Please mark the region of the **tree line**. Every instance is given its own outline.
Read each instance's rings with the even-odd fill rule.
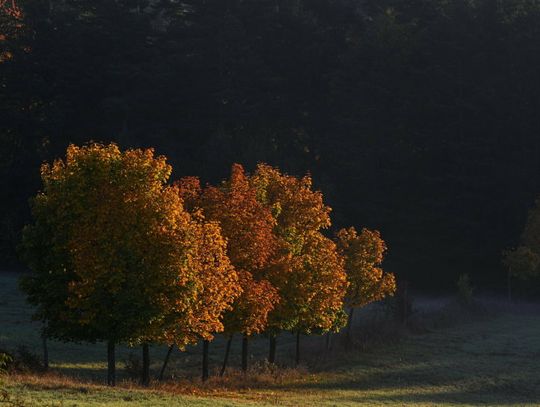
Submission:
[[[269,338],[269,362],[275,363],[277,336],[284,331],[297,333],[297,353],[301,335],[335,332],[347,324],[346,308],[350,309],[349,327],[353,309],[393,294],[396,288],[395,275],[383,272],[381,265],[386,247],[378,231],[364,229],[358,233],[354,228],[342,229],[332,240],[322,232],[330,226],[330,207],[324,203],[322,193],[313,189],[311,178],[290,176],[267,164],[259,164],[253,174],[246,173],[240,164],[233,165],[230,176],[216,185],[202,185],[197,177],[184,177],[170,185],[172,168],[163,156],[155,156],[153,149],[130,149],[123,151],[115,144],[90,143],[81,147],[69,145],[65,158],[41,166],[42,189],[32,201],[33,222],[24,228],[21,252],[32,273],[22,279],[21,286],[36,309],[34,318],[43,322],[43,336],[64,341],[107,342],[108,384],[115,385],[115,346],[119,343],[143,347],[142,384],[149,384],[149,344],[165,344],[181,348],[203,341],[203,380],[208,379],[208,349],[211,340],[220,332],[229,339],[221,375],[225,372],[232,335],[242,336],[242,370],[247,371],[249,337],[264,332]]]
[[[388,265],[416,287],[447,288],[465,271],[480,285],[503,285],[506,279],[499,252],[516,242],[527,211],[540,187],[538,121],[540,82],[538,77],[540,33],[540,3],[536,0],[230,0],[145,1],[141,0],[10,0],[1,2],[0,23],[0,187],[3,193],[0,228],[0,252],[5,265],[16,263],[15,248],[23,224],[29,221],[28,198],[39,185],[38,170],[40,163],[60,155],[69,143],[80,144],[89,140],[113,141],[125,148],[156,146],[170,158],[178,175],[199,174],[204,181],[217,182],[231,162],[241,162],[251,170],[259,162],[267,162],[296,175],[311,171],[315,185],[324,189],[333,209],[336,229],[353,222],[379,228],[394,249],[388,256]]]

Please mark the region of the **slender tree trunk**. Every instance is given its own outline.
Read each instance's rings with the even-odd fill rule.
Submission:
[[[220,373],[221,378],[224,375],[228,362],[230,352],[232,341],[233,335],[231,334],[228,339],[227,342],[225,354],[222,367]]]
[[[203,340],[203,350],[202,371],[202,381],[204,382],[208,380],[209,376],[209,360],[208,362],[209,354],[209,341],[207,340]]]
[[[115,386],[116,382],[115,367],[115,344],[113,341],[109,341],[107,345],[108,367],[107,380],[107,384],[110,386]]]
[[[149,386],[150,378],[150,363],[149,350],[149,346],[146,342],[142,346],[142,375],[141,384],[146,387]]]
[[[351,337],[351,331],[353,323],[354,309],[354,307],[351,307],[348,317],[346,329],[346,348],[348,349],[350,345]]]
[[[297,332],[296,339],[296,352],[295,363],[296,367],[298,367],[300,363],[300,332]]]
[[[48,350],[47,337],[45,333],[46,332],[42,332],[42,337],[43,357],[43,367],[45,371],[47,371],[49,367],[49,359]]]
[[[174,347],[174,345],[170,345],[169,347],[166,355],[161,369],[159,375],[159,381],[162,381],[164,376],[164,373],[170,358],[172,352]]]
[[[242,370],[244,373],[247,372],[248,366],[248,337],[247,335],[243,335],[242,342]]]
[[[269,338],[269,351],[268,362],[274,364],[275,362],[277,339],[276,335],[271,334]]]

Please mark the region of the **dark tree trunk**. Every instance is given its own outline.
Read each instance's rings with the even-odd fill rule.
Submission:
[[[230,352],[232,341],[232,339],[233,335],[230,335],[227,341],[226,349],[222,367],[220,373],[221,378],[224,375],[228,362]]]
[[[347,324],[346,329],[346,348],[349,348],[351,339],[351,331],[353,323],[354,309],[355,308],[351,307],[350,312],[348,316]]]
[[[172,352],[174,347],[174,345],[170,345],[169,347],[166,355],[161,369],[159,375],[159,380],[162,381],[164,376],[164,373],[170,358]]]
[[[269,351],[268,362],[274,364],[275,362],[276,351],[277,339],[276,335],[271,335],[269,339]]]
[[[204,382],[208,380],[209,376],[209,364],[208,360],[209,354],[209,341],[207,340],[203,340],[203,350],[202,371],[202,381]]]
[[[44,331],[42,334],[43,359],[43,367],[45,371],[47,371],[49,367],[49,359],[48,350],[47,337]]]
[[[146,342],[142,346],[142,375],[141,384],[146,387],[149,386],[150,380],[150,363],[149,350],[149,346]]]
[[[242,370],[243,372],[247,372],[248,366],[248,336],[244,335],[242,339]]]
[[[300,363],[300,332],[297,332],[296,339],[296,350],[295,361],[295,365],[298,367]]]
[[[110,386],[115,386],[116,382],[115,367],[115,344],[113,341],[109,341],[107,345],[108,368],[107,377],[107,384]]]

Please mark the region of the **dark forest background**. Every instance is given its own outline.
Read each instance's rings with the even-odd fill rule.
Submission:
[[[233,162],[241,162],[249,169],[262,160],[297,175],[309,171],[333,208],[334,227],[353,225],[380,229],[390,248],[386,268],[419,288],[452,289],[460,273],[469,273],[477,286],[502,289],[506,278],[500,251],[517,243],[522,227],[540,187],[540,1],[530,0],[139,0],[27,0],[16,3],[21,12],[13,12],[14,2],[4,0],[0,20],[0,191],[0,256],[3,268],[17,266],[16,247],[21,228],[29,219],[28,199],[39,189],[39,165],[63,154],[68,143],[117,141],[122,147],[154,147],[174,165],[174,177],[197,174],[210,183],[226,176]]]

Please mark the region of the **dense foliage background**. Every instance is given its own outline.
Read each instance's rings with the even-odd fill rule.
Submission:
[[[517,242],[528,211],[540,189],[540,0],[118,0],[27,0],[16,4],[4,0],[0,17],[0,259],[5,268],[17,264],[15,247],[29,215],[28,200],[39,187],[39,167],[42,161],[61,155],[69,142],[116,141],[124,148],[153,146],[172,161],[176,177],[197,174],[206,182],[224,178],[233,162],[242,162],[250,171],[258,161],[266,161],[296,175],[309,171],[333,209],[334,228],[352,224],[380,229],[390,251],[384,267],[419,287],[448,290],[464,271],[483,287],[500,287],[505,281],[500,250]]]

